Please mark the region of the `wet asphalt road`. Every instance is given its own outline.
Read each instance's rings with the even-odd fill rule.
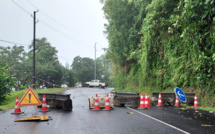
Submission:
[[[77,88],[65,91],[66,94],[71,94],[71,98],[73,101],[73,110],[69,112],[61,110],[53,109],[49,112],[44,113],[38,112],[39,115],[47,115],[52,117],[52,120],[46,121],[18,122],[14,122],[14,119],[18,119],[22,117],[29,116],[36,113],[34,107],[26,107],[22,108],[22,111],[25,111],[25,116],[21,115],[12,115],[13,109],[5,111],[0,111],[0,134],[66,134],[85,134],[83,133],[92,134],[158,134],[181,134],[185,133],[202,134],[211,134],[215,133],[215,118],[214,114],[210,114],[211,116],[205,116],[205,114],[200,111],[190,110],[181,110],[177,108],[169,107],[160,107],[152,106],[149,110],[144,110],[132,109],[128,107],[116,107],[111,111],[95,111],[89,110],[88,100],[88,96],[95,95],[96,93],[103,94],[110,93],[112,89],[86,88]],[[36,108],[38,111],[41,108]]]

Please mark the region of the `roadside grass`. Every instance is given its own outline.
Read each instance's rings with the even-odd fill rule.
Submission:
[[[18,96],[19,100],[20,101],[22,97],[23,97],[27,90],[26,88],[26,90],[16,91],[12,92],[6,96],[6,100],[5,100],[3,105],[0,105],[0,109],[2,110],[13,109],[15,108],[16,96]],[[64,91],[68,89],[69,88],[50,88],[46,89],[35,89],[33,90],[37,97],[38,97],[38,93],[59,93]]]
[[[206,107],[202,106],[197,107],[189,106],[188,106],[185,104],[180,106],[183,106],[179,109],[183,110],[192,109],[201,110],[211,112],[215,113],[213,112],[215,112],[215,108],[213,107],[208,107],[204,106]]]
[[[210,112],[215,112],[215,108],[213,107],[200,107],[196,108],[198,109],[206,111],[210,111],[208,112],[212,111]]]

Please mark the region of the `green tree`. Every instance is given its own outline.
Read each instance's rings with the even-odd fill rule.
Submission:
[[[76,56],[78,57],[75,57],[71,66],[73,74],[74,74],[75,78],[75,82],[81,82],[84,86],[84,83],[88,81],[93,79],[94,77],[94,63],[93,59],[87,58],[81,58],[80,56]]]
[[[36,56],[35,60],[36,60],[35,66],[36,76],[38,78],[36,84],[37,82],[37,86],[44,85],[47,87],[53,87],[53,84],[57,85],[61,85],[63,82],[63,75],[64,67],[60,64],[58,60],[57,53],[58,51],[53,47],[51,45],[47,40],[46,38],[41,38],[43,39],[37,39],[36,42],[35,48]],[[33,53],[32,49],[28,54],[28,63],[32,65]],[[31,49],[33,47],[33,43],[29,48]],[[41,80],[38,79],[43,79]]]
[[[14,86],[14,82],[11,76],[9,75],[8,75],[7,71],[8,71],[7,67],[2,63],[0,61],[0,104],[2,104],[5,99],[5,96],[11,92],[11,88]]]
[[[113,63],[113,72],[115,84],[115,88],[125,88],[127,84],[131,83],[131,85],[138,85],[135,79],[131,79],[126,76],[130,73],[135,76],[138,71],[139,74],[140,64],[137,64],[141,56],[141,37],[144,35],[141,32],[143,19],[145,18],[146,14],[146,8],[148,4],[152,0],[103,0],[100,2],[104,3],[103,11],[104,9],[105,16],[109,23],[106,26],[106,32],[108,36],[109,44],[109,48],[107,54],[108,59]],[[142,74],[140,72],[140,77]]]
[[[147,86],[160,89],[164,89],[177,86],[182,87],[196,87],[213,92],[215,91],[214,87],[215,83],[214,79],[215,61],[215,44],[215,13],[214,0],[164,0],[166,1],[157,0],[101,0],[104,5],[103,9],[106,17],[109,23],[106,26],[106,31],[110,45],[108,51],[108,58],[113,64],[113,76],[114,74],[116,88],[126,89],[125,88],[136,90]]]
[[[139,12],[137,8],[135,6],[134,2],[130,2],[127,0],[106,0],[103,9],[105,13],[105,16],[109,23],[110,24],[106,25],[106,29],[108,34],[109,46],[108,53],[108,57],[110,57],[113,63],[119,64],[120,66],[125,68],[125,69],[127,73],[130,69],[132,63],[136,62],[136,58],[127,58],[131,55],[129,54],[138,48],[138,43],[140,40],[140,38],[138,34],[138,29],[139,29],[141,25],[139,23],[135,23],[135,16],[139,16]]]
[[[106,59],[106,55],[101,55],[101,56],[97,58],[96,63],[97,63],[96,67],[97,67],[96,71],[98,72],[95,72],[99,75],[97,75],[97,79],[101,80],[103,82],[108,83],[109,86],[113,86],[112,83],[113,81],[111,77],[112,73],[111,66],[110,62]]]
[[[70,87],[74,87],[76,83],[75,78],[75,76],[72,70],[67,70],[67,74],[66,77],[67,75],[66,79],[67,85]]]
[[[8,66],[8,74],[14,77],[14,79],[16,82],[19,81],[19,85],[18,82],[15,87],[17,91],[18,90],[20,89],[20,84],[25,85],[30,77],[29,72],[32,70],[29,70],[29,66],[30,65],[26,64],[27,56],[27,54],[24,49],[24,46],[16,46],[16,45],[12,47],[0,47],[0,61]]]
[[[79,56],[78,56],[74,58],[72,65],[72,69],[71,75],[74,75],[75,80],[74,78],[75,83],[77,82],[81,82],[83,86],[84,84],[85,86],[85,82],[89,81],[94,79],[94,71],[95,61],[93,59],[87,58],[82,58]],[[111,76],[110,64],[107,60],[105,56],[106,55],[102,55],[102,56],[97,58],[96,61],[96,79],[98,79],[111,85],[110,74]]]
[[[60,85],[63,83],[68,82],[67,78],[73,79],[72,76],[68,76],[69,72],[69,71],[59,63],[57,55],[57,51],[54,46],[53,48],[51,45],[47,40],[46,38],[41,38],[43,39],[36,39],[36,71],[36,75],[37,79],[36,83],[38,88],[40,85],[44,85],[48,87],[53,87],[53,83],[55,85]],[[33,45],[32,43],[29,47],[30,51],[26,53],[23,46],[4,47],[0,47],[0,61],[8,66],[8,70],[7,71],[9,75],[13,76],[14,80],[16,83],[15,87],[18,90],[22,87],[30,86],[32,83],[32,70],[33,52],[32,47],[33,49]]]

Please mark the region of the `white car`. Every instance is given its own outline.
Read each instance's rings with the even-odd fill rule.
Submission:
[[[86,86],[89,87],[97,87],[104,88],[108,86],[107,83],[103,83],[99,81],[101,80],[93,80],[89,82],[86,82]]]

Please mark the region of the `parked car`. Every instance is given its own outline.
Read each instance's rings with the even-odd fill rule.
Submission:
[[[103,83],[99,80],[93,80],[89,82],[86,82],[86,86],[89,87],[97,87],[104,88],[108,86],[108,84],[107,83]]]

